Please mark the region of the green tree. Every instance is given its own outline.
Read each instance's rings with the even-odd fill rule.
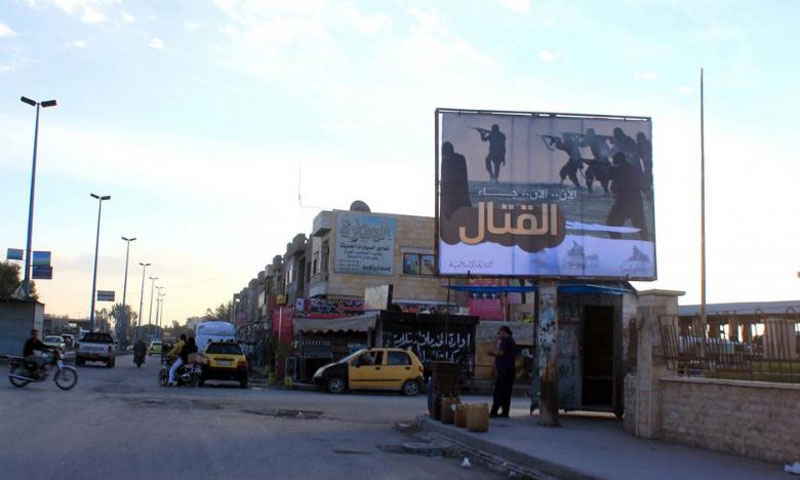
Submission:
[[[217,307],[215,309],[207,308],[204,317],[204,319],[208,321],[213,320],[226,321],[230,321],[232,312],[232,302],[226,303],[228,304],[222,303]]]
[[[12,295],[22,282],[21,277],[21,268],[17,263],[7,262],[0,262],[0,298],[7,298]],[[35,282],[31,281],[31,290],[30,295],[33,300],[38,300],[38,294],[36,291],[36,287]]]
[[[137,313],[132,310],[130,305],[125,305],[124,311],[121,303],[116,303],[112,308],[109,314],[114,320],[114,330],[116,331],[117,324],[120,320],[126,322],[120,326],[120,330],[116,332],[118,341],[124,346],[128,344],[133,338],[130,334],[130,326],[134,325],[138,317]]]

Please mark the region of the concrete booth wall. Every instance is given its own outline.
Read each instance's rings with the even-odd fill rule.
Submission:
[[[25,341],[30,337],[30,331],[35,328],[43,333],[44,315],[44,305],[34,301],[25,301],[10,299],[0,300],[0,355],[8,355],[21,356]]]

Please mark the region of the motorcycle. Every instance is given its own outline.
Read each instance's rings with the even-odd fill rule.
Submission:
[[[8,356],[9,367],[9,371],[8,375],[10,383],[16,387],[21,388],[32,382],[42,382],[47,379],[54,364],[57,369],[53,379],[59,389],[68,390],[72,388],[77,384],[78,378],[77,370],[73,367],[64,364],[63,355],[58,349],[52,352],[46,352],[43,356],[44,361],[41,367],[37,366],[25,361],[25,357]]]
[[[196,387],[202,379],[202,368],[200,364],[196,363],[187,363],[189,364],[184,364],[176,371],[175,376],[177,386]],[[173,359],[164,359],[161,368],[159,371],[158,378],[159,385],[163,387],[168,385],[169,379],[169,371],[174,361]]]

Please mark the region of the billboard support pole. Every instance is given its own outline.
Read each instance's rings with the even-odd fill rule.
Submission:
[[[544,278],[538,280],[538,307],[539,311],[538,342],[539,378],[540,383],[539,390],[540,395],[538,424],[544,426],[559,426],[558,411],[559,404],[558,387],[558,358],[557,351],[558,327],[557,292],[558,280],[554,278]]]

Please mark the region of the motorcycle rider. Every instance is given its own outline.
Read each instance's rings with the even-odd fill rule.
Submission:
[[[41,352],[54,350],[54,348],[43,344],[39,338],[39,331],[36,329],[31,329],[31,337],[25,342],[23,350],[23,355],[26,365],[30,366],[29,370],[31,374],[37,373],[43,367],[44,360],[40,354],[35,354],[36,351]]]
[[[145,359],[147,350],[146,344],[144,342],[142,338],[139,338],[135,345],[133,349],[134,353],[134,363],[139,359],[141,359],[141,363],[145,363]]]
[[[169,371],[169,381],[168,385],[171,386],[175,384],[175,373],[180,367],[184,363],[183,358],[182,351],[185,345],[188,337],[184,334],[182,334],[179,341],[175,345],[167,354],[168,358],[179,356],[176,360],[171,367]]]

